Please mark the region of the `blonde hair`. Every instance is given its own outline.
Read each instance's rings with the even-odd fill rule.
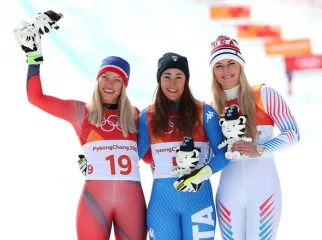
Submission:
[[[136,121],[137,115],[136,108],[132,106],[128,97],[126,93],[126,88],[123,82],[123,84],[118,105],[118,121],[121,128],[123,136],[127,137],[129,133],[137,133]],[[100,126],[105,117],[104,110],[101,100],[99,91],[98,82],[97,80],[91,100],[87,105],[88,113],[88,122],[98,127]]]
[[[241,67],[240,78],[240,85],[237,98],[238,98],[239,105],[243,114],[247,115],[246,129],[246,133],[248,137],[252,138],[254,141],[257,137],[256,124],[256,116],[255,118],[256,107],[255,103],[252,89],[250,85],[247,80],[244,70]],[[214,73],[212,73],[213,78],[212,81],[212,86],[213,100],[212,104],[214,108],[220,115],[223,111],[226,106],[226,96],[221,86],[217,80]]]

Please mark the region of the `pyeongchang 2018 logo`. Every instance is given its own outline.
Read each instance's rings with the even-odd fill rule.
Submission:
[[[119,130],[119,131],[123,131],[122,130],[119,124],[118,120],[118,116],[114,115],[112,115],[108,116],[104,121],[103,120],[100,127],[103,131],[108,132],[110,132],[114,130],[115,128]]]
[[[175,152],[177,148],[178,147],[174,147],[170,148],[166,148],[160,149],[155,149],[155,152],[158,154],[167,152],[165,153],[168,153]]]

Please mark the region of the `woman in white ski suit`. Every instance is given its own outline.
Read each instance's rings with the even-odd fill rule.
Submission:
[[[253,138],[252,142],[239,141],[233,144],[232,151],[237,151],[244,155],[237,159],[233,159],[222,171],[216,198],[216,203],[220,228],[223,240],[275,240],[281,214],[281,190],[278,175],[274,161],[274,153],[291,146],[299,141],[299,132],[292,113],[279,93],[273,89],[263,84],[250,87],[244,72],[245,61],[240,51],[237,41],[226,36],[219,36],[216,41],[212,43],[212,47],[210,65],[213,75],[212,89],[213,95],[213,104],[218,113],[222,113],[227,106],[238,105],[241,113],[247,115],[246,129],[239,129],[244,130],[247,136]],[[280,129],[280,134],[274,137],[274,124]]]

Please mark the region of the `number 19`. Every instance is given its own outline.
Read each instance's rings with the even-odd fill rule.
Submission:
[[[122,155],[118,157],[117,162],[117,163],[122,170],[121,169],[120,174],[124,175],[128,175],[130,174],[132,169],[131,160],[127,155]],[[106,157],[106,161],[109,161],[110,163],[111,175],[116,175],[115,160],[114,155],[109,155],[111,156]],[[125,160],[125,164],[124,162]]]

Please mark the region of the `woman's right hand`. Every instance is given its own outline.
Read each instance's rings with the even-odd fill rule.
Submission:
[[[60,29],[56,22],[61,19],[62,15],[50,10],[43,13],[38,13],[35,19],[31,24],[25,21],[21,21],[22,28],[15,28],[14,31],[15,38],[17,42],[25,53],[27,57],[27,64],[41,64],[43,61],[41,39],[41,35],[44,35],[45,33],[49,33],[51,29]]]
[[[42,49],[41,45],[40,36],[35,30],[35,27],[34,27],[26,22],[22,22],[23,27],[14,29],[14,33],[16,41],[20,46],[21,48],[25,53],[27,57],[27,60],[29,60],[29,57],[38,55],[38,57],[34,59],[37,64],[41,64],[43,60],[39,58],[42,54]]]

